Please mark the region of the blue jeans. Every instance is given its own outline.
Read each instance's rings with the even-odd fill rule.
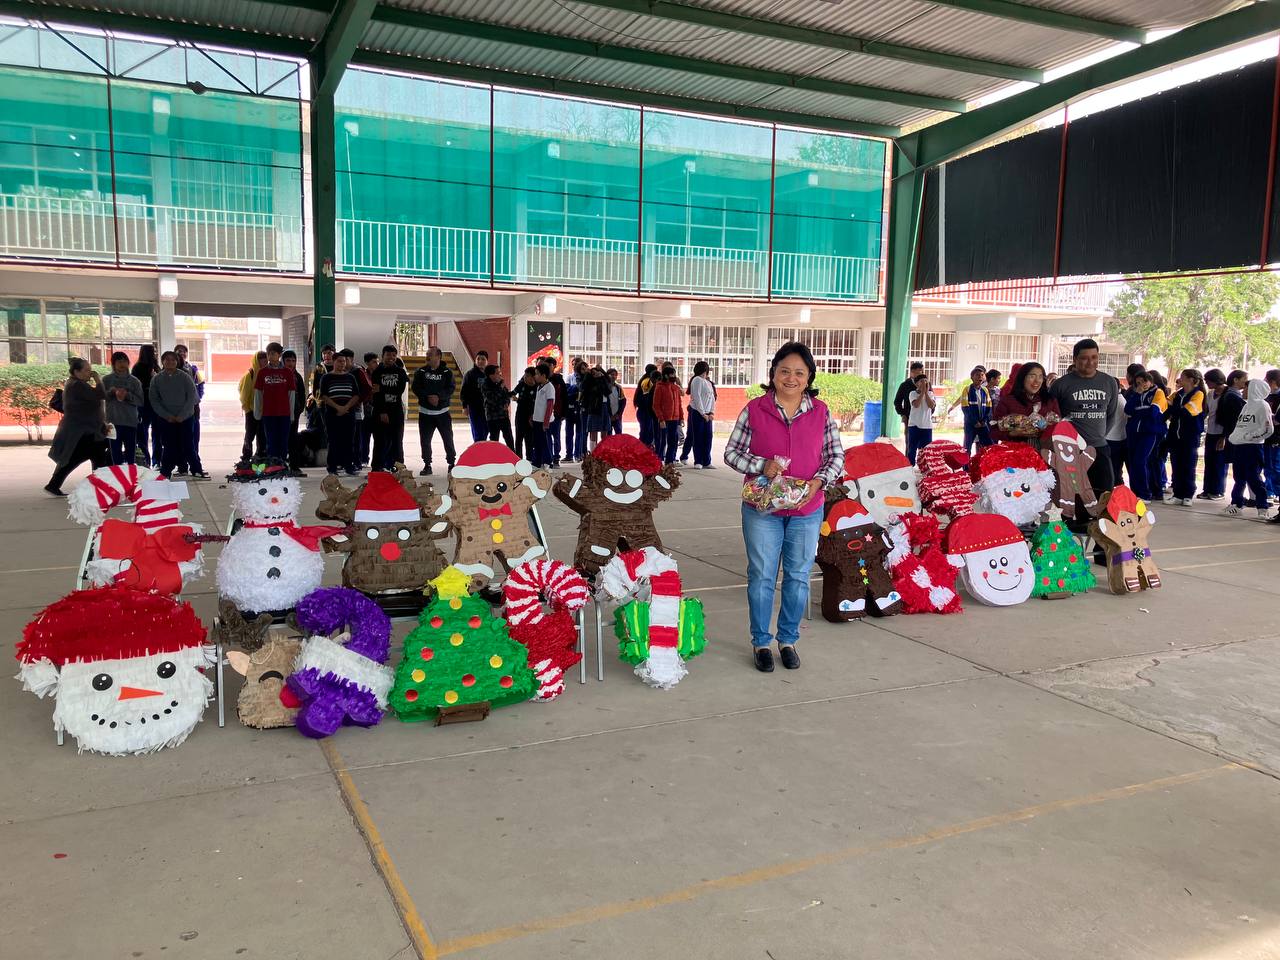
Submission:
[[[1200,434],[1194,434],[1189,437],[1179,437],[1173,441],[1171,452],[1172,464],[1172,487],[1174,497],[1190,499],[1196,495],[1196,471]]]
[[[289,456],[289,440],[291,417],[287,416],[261,416],[261,420],[266,442],[266,452],[268,457],[274,457],[287,461]]]
[[[135,461],[137,428],[132,426],[122,426],[116,423],[115,428],[116,437],[108,441],[113,465],[132,465]]]
[[[1205,456],[1204,493],[1211,495],[1222,496],[1225,491],[1225,482],[1230,455],[1230,447],[1228,443],[1223,450],[1217,450],[1217,442],[1223,438],[1221,434],[1205,434]]]
[[[907,433],[907,445],[906,454],[911,464],[915,465],[918,452],[933,440],[933,430],[929,428],[921,428],[913,426],[908,426]]]
[[[748,565],[747,593],[752,647],[768,647],[774,638],[770,631],[777,576],[780,563],[782,570],[781,603],[777,619],[777,640],[780,645],[794,644],[799,638],[799,627],[809,602],[810,590],[810,574],[815,560],[818,538],[823,516],[821,508],[803,517],[761,513],[744,502],[741,507],[743,534]]]
[[[964,432],[963,445],[966,451],[972,453],[975,441],[979,448],[992,445],[992,440],[989,429],[989,424],[985,421],[978,421],[975,414],[971,414],[966,410],[964,418]]]
[[[655,423],[651,412],[643,408],[637,407],[636,413],[639,429],[639,439],[646,445],[652,447],[655,445]]]
[[[665,464],[673,464],[677,458],[679,443],[679,437],[680,421],[672,420],[665,422],[664,426],[659,427],[657,432],[659,456]]]
[[[545,450],[546,456],[544,464],[554,464],[560,462],[562,453],[561,438],[561,424],[565,422],[563,418],[553,418],[549,425],[543,429],[546,442]],[[566,422],[565,433],[569,434],[570,430]]]
[[[1265,485],[1262,478],[1263,458],[1263,448],[1261,444],[1240,444],[1232,447],[1232,474],[1234,482],[1231,492],[1231,503],[1236,506],[1244,506],[1244,491],[1247,486],[1253,497],[1255,506],[1264,509],[1268,507],[1268,500]]]
[[[1149,501],[1157,498],[1162,489],[1159,483],[1159,474],[1155,459],[1155,451],[1161,439],[1153,433],[1137,433],[1126,438],[1126,455],[1129,480],[1129,486],[1140,499]]]
[[[480,408],[468,406],[467,410],[473,442],[486,440],[489,432],[488,423],[481,404]]]
[[[1280,446],[1264,446],[1264,472],[1269,497],[1280,498]]]
[[[543,467],[549,465],[551,456],[550,447],[550,435],[548,429],[541,422],[530,423],[528,438],[530,449],[530,462],[535,467]]]

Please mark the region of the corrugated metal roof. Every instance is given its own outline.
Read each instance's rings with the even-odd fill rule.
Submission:
[[[383,0],[387,6],[708,61],[968,101],[1004,89],[1013,81],[794,41],[771,38],[563,0]],[[723,102],[890,125],[915,123],[937,114],[914,107],[786,87],[531,48],[517,41],[501,42],[390,24],[373,20],[366,29],[359,47],[423,60],[421,72],[430,73],[432,60]],[[955,8],[923,0],[675,0],[692,6],[822,31],[835,32],[942,53],[1041,69],[1058,67],[1113,45],[1108,39]],[[305,6],[295,7],[282,0],[55,0],[40,7],[42,15],[57,20],[59,7],[121,13],[158,21],[182,21],[249,33],[313,40],[321,36],[328,15],[315,0],[297,0]],[[1185,26],[1241,5],[1237,0],[1022,0],[1024,4],[1151,29]],[[252,46],[230,33],[226,42]]]

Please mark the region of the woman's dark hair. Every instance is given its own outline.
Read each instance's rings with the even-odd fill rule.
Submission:
[[[1135,363],[1130,363],[1126,369],[1126,381],[1131,384],[1139,374],[1145,373],[1145,368],[1143,364]]]
[[[805,392],[812,396],[817,396],[818,390],[812,386],[816,375],[816,363],[810,350],[805,344],[797,341],[786,342],[779,347],[771,361],[768,373],[767,383],[762,385],[765,390],[774,390],[773,381],[776,369],[783,360],[791,356],[798,356],[809,370],[808,384]]]
[[[1218,368],[1212,368],[1204,374],[1203,379],[1208,383],[1214,385],[1226,384],[1226,378],[1222,371]]]
[[[138,359],[135,366],[140,365],[150,369],[154,372],[159,370],[159,361],[155,346],[151,344],[143,344],[139,350]]]
[[[1185,378],[1193,381],[1192,392],[1196,389],[1204,390],[1204,379],[1198,369],[1192,368],[1186,368],[1181,371],[1181,375]]]
[[[111,361],[112,365],[123,360],[127,363],[129,359],[127,354],[122,351],[114,351],[111,356]]]
[[[73,374],[89,365],[88,361],[86,359],[78,357],[73,357],[69,359],[69,372]]]
[[[1047,375],[1044,367],[1039,362],[1031,361],[1021,366],[1014,380],[1012,391],[1014,397],[1023,403],[1029,404],[1037,400],[1043,403],[1049,397],[1046,383]],[[1041,373],[1042,381],[1039,391],[1033,396],[1029,396],[1026,389],[1026,380],[1029,373],[1036,369]]]
[[[705,361],[698,361],[695,365],[693,371],[694,376],[698,376],[703,375],[709,372],[709,364]]]

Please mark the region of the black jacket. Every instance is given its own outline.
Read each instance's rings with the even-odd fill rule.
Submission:
[[[1227,389],[1219,398],[1215,416],[1217,422],[1222,429],[1222,436],[1228,439],[1235,428],[1238,419],[1245,405],[1244,399],[1234,391]]]
[[[516,401],[516,421],[521,424],[527,424],[532,416],[538,386],[524,383],[523,378],[517,384],[512,394]]]
[[[454,390],[454,382],[452,372],[442,361],[435,371],[426,366],[418,368],[414,374],[411,389],[422,409],[447,409]],[[435,395],[439,402],[433,407],[426,401],[428,395]]]
[[[900,418],[908,418],[910,411],[910,395],[915,389],[915,383],[909,378],[899,385],[893,401],[893,406]]]
[[[483,404],[483,395],[482,382],[485,378],[482,370],[474,366],[464,374],[459,394],[459,398],[463,406],[468,408],[475,406],[478,410]],[[452,378],[450,384],[452,388]]]

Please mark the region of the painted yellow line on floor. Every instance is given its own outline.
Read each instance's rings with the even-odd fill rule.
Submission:
[[[674,904],[692,901],[715,892],[737,889],[878,853],[921,846],[996,827],[1026,821],[1049,814],[1108,802],[1207,779],[1225,772],[1248,769],[1241,764],[1229,763],[1223,765],[1080,796],[1040,804],[938,828],[924,833],[846,848],[811,857],[787,861],[695,884],[657,895],[605,904],[444,941],[438,945],[438,956],[442,957],[490,946],[540,933],[574,927]]]
[[[1219,543],[1171,547],[1162,547],[1166,550],[1175,549],[1179,552],[1210,549],[1231,548],[1247,545],[1259,545],[1272,544],[1280,546],[1280,537],[1272,537],[1267,539],[1249,540],[1241,540]]]
[[[384,882],[419,958],[423,960],[435,960],[439,955],[413,900],[403,882],[377,827],[344,762],[331,740],[325,739],[318,743],[335,778],[343,798],[368,847],[376,868]]]

